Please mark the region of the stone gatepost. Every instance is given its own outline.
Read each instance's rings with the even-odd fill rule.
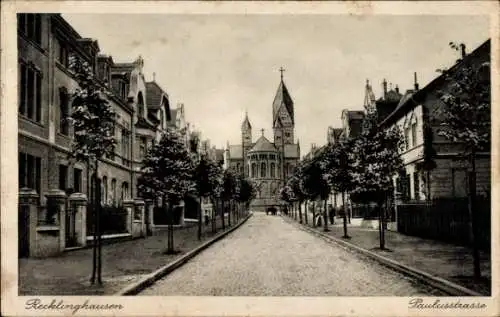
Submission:
[[[145,213],[149,214],[148,215],[148,221],[146,225],[146,235],[152,235],[152,233],[154,225],[153,216],[154,218],[154,200],[146,200],[146,208]]]
[[[398,231],[398,209],[399,207],[402,203],[402,193],[400,192],[395,192],[394,201],[395,219],[395,224],[393,230]]]
[[[123,200],[123,206],[127,211],[126,225],[127,231],[128,233],[132,234],[133,228],[133,214],[135,206],[134,200],[130,199],[125,199],[127,200]]]
[[[133,218],[134,216],[133,223],[133,234],[132,232],[133,237],[143,237],[147,234],[145,234],[146,230],[145,225],[145,201],[139,198],[134,199],[134,213]]]
[[[18,212],[22,214],[17,218],[21,218],[28,221],[25,222],[26,228],[22,228],[23,232],[18,232],[18,235],[27,235],[27,237],[19,237],[23,239],[26,238],[26,243],[28,244],[26,252],[28,256],[36,255],[36,241],[37,233],[36,229],[38,221],[38,214],[39,196],[34,189],[27,188],[23,188],[19,190],[19,208]]]
[[[184,201],[181,201],[179,205],[181,208],[181,215],[179,221],[179,225],[183,227],[185,224],[185,210],[186,206]],[[171,209],[171,212],[173,212],[173,208],[175,207],[174,205]],[[201,209],[201,206],[200,207]]]
[[[65,192],[61,190],[57,189],[51,189],[45,196],[47,199],[47,212],[53,212],[53,221],[52,225],[59,227],[59,252],[63,252],[65,248],[66,241],[65,237],[66,231],[66,199],[67,197]],[[52,210],[50,209],[55,208]]]
[[[69,196],[69,201],[70,205],[75,209],[75,230],[77,238],[77,241],[80,246],[85,246],[87,238],[87,196],[83,193],[74,193]]]

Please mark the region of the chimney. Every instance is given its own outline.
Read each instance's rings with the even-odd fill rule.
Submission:
[[[387,92],[387,81],[384,79],[382,83],[383,91],[383,96],[385,99]]]
[[[395,90],[398,94],[399,93],[399,89],[398,85],[396,85]]]
[[[417,79],[417,74],[418,73],[414,72],[414,85],[415,91],[418,91],[419,89],[419,85]]]
[[[460,44],[461,58],[464,58],[466,55],[466,48],[465,44],[462,43]]]

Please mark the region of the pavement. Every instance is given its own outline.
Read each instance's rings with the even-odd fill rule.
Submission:
[[[231,233],[227,237],[137,295],[219,296],[443,296],[440,291],[387,268],[375,261],[350,251],[302,230],[280,217],[257,212],[239,229]]]
[[[473,271],[472,252],[470,248],[438,241],[405,235],[394,231],[386,231],[385,237],[387,250],[383,251],[379,249],[379,230],[364,228],[349,225],[348,230],[348,235],[352,238],[344,241],[401,263],[407,266],[419,269],[430,274],[452,282],[487,296],[491,296],[491,253],[486,251],[480,251],[482,277],[479,281],[473,278]],[[340,239],[343,235],[343,219],[337,218],[334,225],[328,224],[331,231],[323,233]],[[311,220],[313,215],[309,213],[308,218],[309,222],[308,226],[312,228]],[[315,227],[318,231],[323,232],[323,227]]]
[[[63,253],[59,256],[46,258],[19,258],[19,295],[112,295],[127,286],[138,281],[147,275],[165,265],[176,260],[188,252],[201,245],[216,235],[211,232],[211,224],[203,227],[203,237],[201,242],[197,238],[197,225],[191,223],[189,227],[174,229],[174,246],[180,253],[173,255],[164,255],[167,245],[167,230],[156,231],[153,236],[106,245],[102,246],[103,266],[103,286],[90,285],[89,280],[92,268],[92,249],[82,249]],[[217,234],[222,232],[222,222],[217,217]],[[235,222],[231,219],[233,226]]]

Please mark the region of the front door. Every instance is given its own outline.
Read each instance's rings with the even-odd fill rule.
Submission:
[[[19,258],[25,257],[29,257],[29,206],[20,206],[18,216],[18,254]]]

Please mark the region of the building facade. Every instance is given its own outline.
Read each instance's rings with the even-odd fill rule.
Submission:
[[[255,210],[263,210],[280,204],[279,188],[283,186],[288,177],[293,174],[294,169],[300,157],[300,148],[299,143],[295,141],[295,131],[294,104],[282,77],[272,105],[273,133],[273,142],[266,138],[262,129],[260,138],[253,142],[252,127],[247,113],[241,127],[241,144],[235,145],[227,145],[225,161],[226,167],[250,179],[254,184],[257,190],[257,194],[251,206]]]
[[[463,149],[461,144],[449,140],[439,134],[441,122],[440,109],[443,105],[439,97],[439,92],[447,90],[447,84],[443,75],[437,77],[420,90],[415,82],[415,89],[407,91],[398,104],[394,111],[389,114],[382,123],[382,127],[398,126],[403,133],[404,139],[404,145],[401,154],[405,167],[405,174],[395,177],[395,187],[403,201],[413,200],[418,201],[440,198],[462,198],[467,197],[467,177],[468,163],[466,159],[459,157]],[[477,181],[477,195],[489,195],[491,187],[490,181],[491,169],[489,152],[481,152],[476,155]],[[490,41],[488,40],[469,54],[463,53],[462,58],[478,69],[485,63],[490,61]],[[458,62],[449,71],[456,71],[463,67],[463,62]],[[432,160],[435,164],[431,169],[425,167],[425,160]],[[433,149],[431,157],[426,157],[426,147]]]
[[[90,212],[85,216],[66,205],[60,214],[53,214],[48,204],[49,198],[54,197],[69,204],[71,195],[76,192],[79,199],[90,199],[91,190],[99,180],[101,191],[101,205],[111,209],[123,211],[115,222],[125,222],[114,228],[125,234],[136,235],[135,227],[139,223],[139,236],[144,234],[143,225],[150,223],[149,213],[130,216],[130,209],[135,210],[136,202],[141,200],[137,196],[136,185],[142,159],[148,149],[159,137],[162,129],[172,124],[173,115],[169,105],[168,95],[155,83],[145,83],[143,70],[144,60],[140,57],[129,63],[115,63],[112,57],[101,53],[97,40],[82,37],[58,14],[18,14],[18,167],[19,193],[29,193],[29,203],[35,206],[33,211],[20,213],[19,229],[20,255],[43,256],[66,248],[85,245],[90,236],[91,225]],[[72,56],[85,60],[91,67],[95,82],[110,91],[106,97],[115,114],[115,137],[116,143],[113,153],[101,159],[96,177],[94,170],[88,168],[87,162],[78,162],[70,157],[74,131],[70,120],[72,96],[78,86],[69,68]],[[20,195],[21,206],[27,201]],[[77,235],[81,238],[71,239]]]

